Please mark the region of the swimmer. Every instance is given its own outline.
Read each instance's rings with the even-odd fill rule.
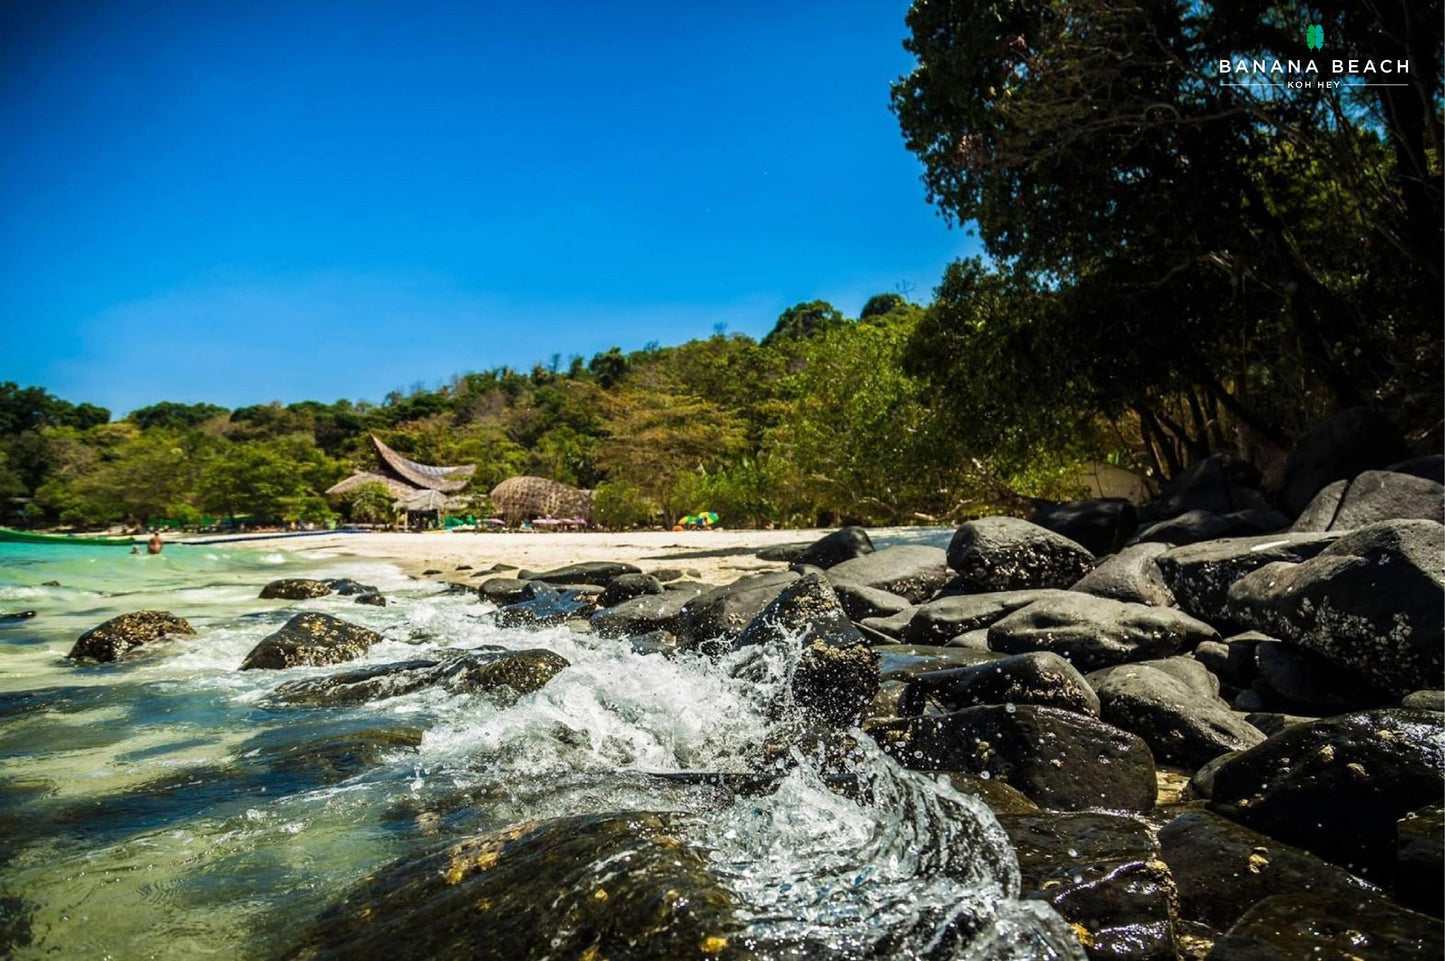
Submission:
[[[147,553],[150,555],[156,555],[161,553],[163,548],[163,543],[161,535],[157,530],[152,536],[147,544]]]

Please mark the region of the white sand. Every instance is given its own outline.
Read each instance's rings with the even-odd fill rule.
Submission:
[[[625,561],[648,572],[666,568],[681,570],[707,583],[722,584],[754,571],[785,569],[786,563],[759,560],[754,552],[771,545],[811,542],[826,534],[827,530],[783,530],[771,531],[721,530],[713,531],[604,533],[600,532],[514,533],[361,533],[241,540],[235,547],[312,552],[390,560],[414,577],[428,570],[441,572],[430,576],[440,579],[460,579],[497,564],[538,571],[586,561]],[[868,532],[878,548],[905,543],[946,547],[953,528],[881,528]],[[458,565],[473,568],[457,574]]]

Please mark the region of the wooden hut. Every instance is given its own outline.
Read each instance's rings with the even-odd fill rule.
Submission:
[[[544,478],[532,476],[517,476],[503,481],[491,490],[490,496],[499,515],[511,524],[541,518],[575,519],[589,523],[592,516],[592,491],[580,489]]]

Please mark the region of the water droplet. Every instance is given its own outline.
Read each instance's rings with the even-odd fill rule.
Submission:
[[[1011,702],[1005,704],[1005,709],[1006,713],[1012,714],[1016,713],[1017,707]]]
[[[985,770],[985,771],[980,772],[979,776],[983,779],[988,780],[991,776],[989,772]]]
[[[1080,852],[1076,849],[1071,847],[1067,849],[1067,854],[1071,857],[1078,857]]]

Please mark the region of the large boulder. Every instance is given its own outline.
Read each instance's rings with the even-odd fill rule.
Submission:
[[[298,600],[309,599],[328,595],[333,592],[332,584],[322,580],[298,578],[288,578],[273,581],[265,585],[259,595],[260,599],[277,599]]]
[[[1314,961],[1319,958],[1346,961],[1418,961],[1445,955],[1445,942],[1438,920],[1402,907],[1386,898],[1341,891],[1326,895],[1300,892],[1274,895],[1256,904],[1222,937],[1217,940],[1206,961]]]
[[[930,597],[947,583],[949,575],[945,552],[938,548],[914,545],[902,545],[883,549],[842,562],[827,570],[828,577],[836,584],[854,584],[885,591],[901,596],[915,604]]]
[[[1257,675],[1250,688],[1261,696],[1268,710],[1319,716],[1342,713],[1355,708],[1382,706],[1385,700],[1370,689],[1363,689],[1353,675],[1332,665],[1319,656],[1276,640],[1258,642],[1254,648]]]
[[[519,579],[537,581],[555,586],[580,585],[585,584],[606,588],[615,578],[625,574],[641,574],[640,568],[629,563],[615,562],[583,562],[541,572],[523,572],[518,575]]]
[[[734,641],[734,648],[799,648],[791,679],[793,702],[806,718],[837,726],[855,725],[879,689],[878,658],[849,619],[827,579],[822,574],[810,574],[789,585],[752,620]]]
[[[947,552],[947,564],[959,574],[950,587],[960,592],[979,593],[1044,588],[1068,588],[1093,567],[1093,554],[1083,546],[1046,528],[1012,517],[988,517],[964,523],[956,530]]]
[[[1226,538],[1259,536],[1282,531],[1290,526],[1291,518],[1271,508],[1250,508],[1223,514],[1200,510],[1192,510],[1142,527],[1136,538],[1138,542],[1159,542],[1174,545],[1186,545]]]
[[[1117,553],[1104,558],[1089,572],[1071,586],[1071,590],[1120,601],[1157,606],[1173,606],[1174,598],[1156,564],[1156,558],[1171,548],[1165,543],[1141,543],[1125,547]]]
[[[535,593],[535,586],[530,582],[504,576],[502,577],[493,577],[481,583],[478,587],[478,595],[482,600],[491,602],[499,607],[505,607],[531,598]]]
[[[74,659],[86,659],[104,662],[112,662],[135,648],[176,635],[195,635],[194,631],[186,620],[168,612],[148,610],[128,613],[115,617],[87,631],[78,638],[67,657]]]
[[[608,608],[643,595],[660,595],[663,591],[662,583],[651,575],[639,573],[630,573],[620,575],[612,580],[599,597],[597,603],[599,607]]]
[[[1039,600],[996,621],[988,630],[988,646],[993,650],[1011,654],[1046,649],[1062,655],[1082,671],[1090,671],[1122,663],[1169,656],[1191,650],[1200,642],[1219,639],[1214,628],[1177,610],[1120,602],[1072,592],[1062,592]]]
[[[918,606],[904,625],[898,636],[904,643],[921,644],[944,644],[958,635],[988,627],[1005,616],[1030,604],[1060,592],[1050,589],[945,595]]]
[[[1015,847],[1020,869],[1023,898],[1048,901],[1073,928],[1091,960],[1176,961],[1179,956],[1174,883],[1147,826],[1138,819],[1116,814],[1092,813],[1003,815],[999,821]]]
[[[288,668],[298,666],[318,666],[340,663],[360,657],[375,643],[381,639],[381,635],[366,628],[350,624],[332,616],[315,612],[304,612],[293,617],[281,628],[258,643],[247,655],[240,670]]]
[[[1349,481],[1337,481],[1322,489],[1299,516],[1291,529],[1295,531],[1318,531],[1349,530],[1388,520],[1423,519],[1445,522],[1445,486],[1431,479],[1387,471],[1366,471]]]
[[[1190,686],[1171,674],[1146,664],[1131,664],[1112,669],[1096,687],[1100,706],[1100,716],[1109,723],[1139,735],[1149,746],[1156,759],[1194,768],[1224,753],[1246,749],[1265,740],[1265,735],[1234,714],[1222,700]]]
[[[679,591],[666,591],[660,594],[645,594],[609,607],[599,608],[589,619],[593,631],[600,636],[610,638],[634,637],[658,631],[665,631],[674,634],[678,633],[678,623],[685,606],[695,596]]]
[[[910,678],[898,706],[899,717],[925,714],[925,708],[934,707],[944,713],[978,705],[1032,704],[1055,707],[1095,716],[1099,716],[1099,700],[1090,686],[1074,667],[1058,655],[1047,652],[1032,652],[970,666],[917,673]]]
[[[793,558],[794,562],[824,569],[828,569],[846,561],[872,553],[876,551],[865,529],[857,526],[848,526],[832,532],[817,541]]]
[[[964,771],[1003,780],[1043,807],[1065,811],[1098,808],[1126,811],[1148,811],[1154,806],[1157,790],[1154,762],[1146,743],[1134,735],[1077,712],[1027,705],[973,707],[944,715],[909,718],[872,724],[868,729],[881,746],[907,768],[934,771]]]
[[[1398,696],[1439,685],[1445,663],[1445,526],[1425,519],[1376,524],[1345,535],[1311,559],[1298,563],[1269,564],[1235,581],[1228,591],[1227,613],[1232,620],[1308,650],[1384,692]]]
[[[1178,887],[1181,917],[1225,931],[1255,904],[1270,896],[1307,890],[1322,895],[1333,893],[1361,896],[1380,893],[1374,885],[1301,849],[1268,837],[1208,811],[1187,811],[1159,830],[1162,859],[1169,865]]]
[[[522,824],[467,839],[429,856],[399,861],[373,872],[339,903],[321,915],[287,956],[295,961],[386,957],[390,961],[511,961],[546,958],[626,958],[635,961],[668,961],[684,957],[748,959],[731,894],[712,874],[707,854],[680,840],[673,814],[635,813],[570,817]]]
[[[1295,515],[1300,514],[1319,491],[1332,482],[1350,479],[1365,471],[1384,468],[1407,457],[1407,447],[1398,429],[1381,413],[1363,408],[1353,408],[1335,415],[1317,425],[1300,439],[1286,461],[1280,499],[1286,510]]]
[[[1387,876],[1394,864],[1396,822],[1412,811],[1440,800],[1445,767],[1445,714],[1405,709],[1389,709],[1356,713],[1290,727],[1221,764],[1214,773],[1211,796],[1213,809],[1237,822],[1294,845],[1369,878]]]
[[[1084,547],[1095,555],[1104,555],[1117,552],[1130,540],[1138,526],[1138,513],[1133,503],[1124,498],[1099,498],[1046,505],[1036,510],[1030,518],[1030,522],[1054,532]]]
[[[745,576],[730,584],[707,591],[687,601],[682,608],[677,621],[677,632],[683,648],[714,647],[720,650],[730,646],[730,641],[788,585],[797,580],[799,575],[789,570]]]
[[[1223,627],[1229,587],[1242,576],[1275,561],[1298,562],[1316,556],[1338,538],[1333,534],[1280,534],[1276,535],[1220,539],[1179,547],[1162,553],[1155,558],[1155,563],[1174,597],[1178,607],[1193,616]]]

